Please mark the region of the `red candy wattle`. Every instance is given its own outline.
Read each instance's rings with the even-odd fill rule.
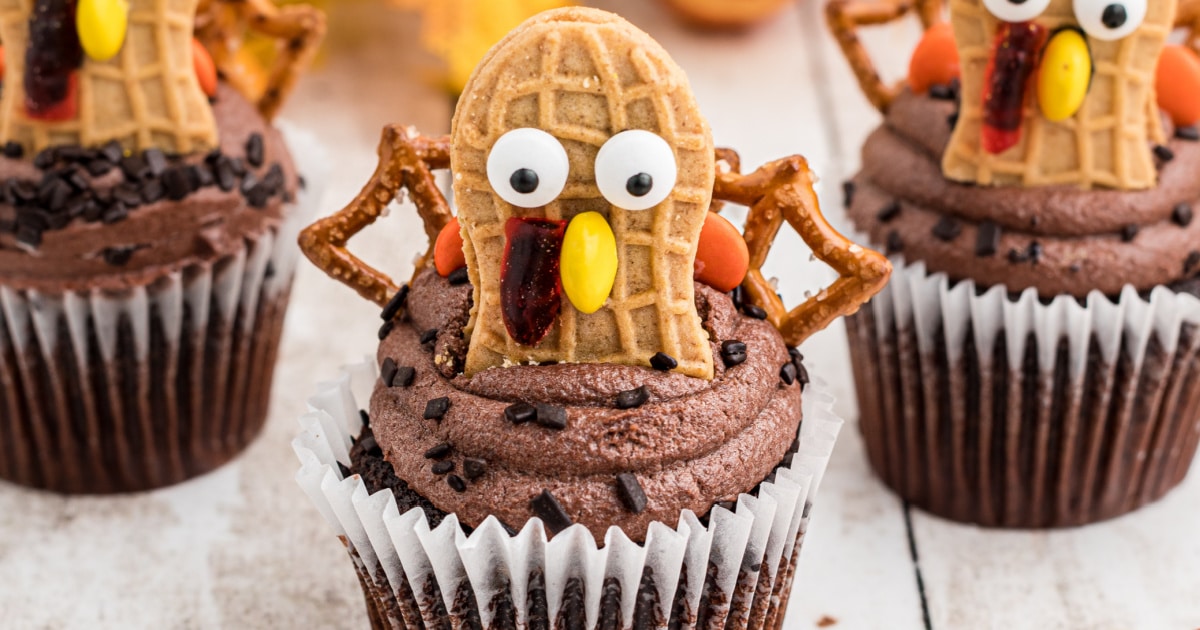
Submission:
[[[1016,145],[1020,141],[1023,112],[1030,82],[1036,70],[1039,54],[1046,35],[1045,27],[1031,22],[1002,23],[999,28],[986,72],[983,111],[982,145],[984,150],[993,154],[1000,153]]]
[[[560,311],[562,290],[559,263],[567,222],[559,220],[514,217],[507,220],[505,226],[506,244],[501,270],[500,297],[503,319],[509,335],[520,344],[531,346],[540,342],[550,330]]]
[[[23,77],[25,92],[25,107],[27,115],[35,119],[56,121],[72,118],[76,115],[76,71],[83,63],[84,55],[76,27],[76,0],[35,0],[29,23],[29,42],[25,51],[25,72]]]

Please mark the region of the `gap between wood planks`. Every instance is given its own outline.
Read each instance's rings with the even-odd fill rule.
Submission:
[[[926,595],[924,581],[921,570],[915,534],[913,528],[911,515],[912,507],[909,502],[903,501],[903,508],[904,520],[910,554],[913,564],[916,582],[921,605],[923,622],[926,630],[933,630],[930,612]]]

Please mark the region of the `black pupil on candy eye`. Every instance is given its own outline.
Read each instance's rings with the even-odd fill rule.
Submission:
[[[526,194],[534,192],[537,188],[539,183],[539,179],[536,172],[527,168],[522,168],[514,171],[510,178],[510,185],[518,193]]]
[[[1023,4],[1027,1],[1025,0],[1009,0],[1009,4],[1019,5]]]
[[[1111,4],[1106,6],[1102,14],[1101,20],[1105,27],[1111,29],[1115,29],[1119,28],[1125,24],[1128,18],[1126,10],[1124,6],[1119,4]]]
[[[633,175],[627,180],[626,189],[628,193],[636,197],[644,196],[650,192],[653,186],[653,181],[652,176],[644,172]]]

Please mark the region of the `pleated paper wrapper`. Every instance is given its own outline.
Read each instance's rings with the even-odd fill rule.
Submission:
[[[0,287],[0,479],[67,493],[104,493],[143,490],[175,483],[208,471],[236,456],[259,432],[265,420],[274,363],[298,252],[296,236],[317,210],[326,169],[323,149],[311,134],[284,125],[285,139],[306,182],[278,228],[251,242],[234,254],[165,274],[127,290],[54,293]]]
[[[1095,291],[1082,301],[1067,295],[1040,301],[1033,288],[1012,296],[1003,285],[982,289],[969,281],[952,283],[944,273],[929,274],[923,262],[909,264],[897,257],[890,285],[847,323],[861,413],[861,428],[873,468],[888,485],[919,507],[954,520],[1004,527],[1052,527],[1080,525],[1122,515],[1162,496],[1184,479],[1200,440],[1200,299],[1159,286],[1143,296],[1129,286],[1114,299]]]
[[[833,399],[822,384],[814,381],[803,391],[803,415],[798,452],[752,495],[741,495],[734,511],[714,506],[706,526],[692,511],[682,511],[677,524],[653,523],[643,544],[633,542],[618,528],[610,527],[600,547],[587,529],[577,523],[548,540],[542,520],[532,517],[514,537],[492,516],[466,536],[453,513],[432,530],[420,508],[400,514],[390,489],[370,494],[357,474],[344,478],[338,464],[350,467],[351,436],[361,431],[360,401],[367,401],[377,378],[373,360],[344,369],[336,381],[322,385],[310,401],[311,412],[301,418],[303,433],[292,443],[301,463],[296,479],[347,548],[359,574],[373,628],[552,628],[565,627],[663,628],[767,628],[781,627],[812,503],[842,423],[832,410]]]

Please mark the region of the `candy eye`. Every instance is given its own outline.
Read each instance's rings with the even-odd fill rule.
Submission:
[[[596,158],[595,169],[596,182],[603,196],[613,205],[628,210],[644,210],[656,206],[669,196],[676,182],[677,170],[674,152],[664,139],[653,133],[642,130],[628,130],[613,136],[602,146]]]
[[[1073,6],[1075,15],[1080,25],[1089,36],[1099,40],[1110,41],[1122,38],[1130,34],[1140,26],[1145,18],[1147,10],[1147,0],[1074,0]]]
[[[1003,21],[1013,23],[1028,21],[1037,17],[1045,11],[1051,0],[983,0],[986,8],[992,15]]]
[[[487,160],[487,174],[489,182],[497,194],[508,203],[521,208],[534,208],[546,205],[555,200],[564,188],[569,170],[569,162],[565,149],[557,139],[545,131],[531,128],[518,128],[510,131],[501,136],[492,147]]]

